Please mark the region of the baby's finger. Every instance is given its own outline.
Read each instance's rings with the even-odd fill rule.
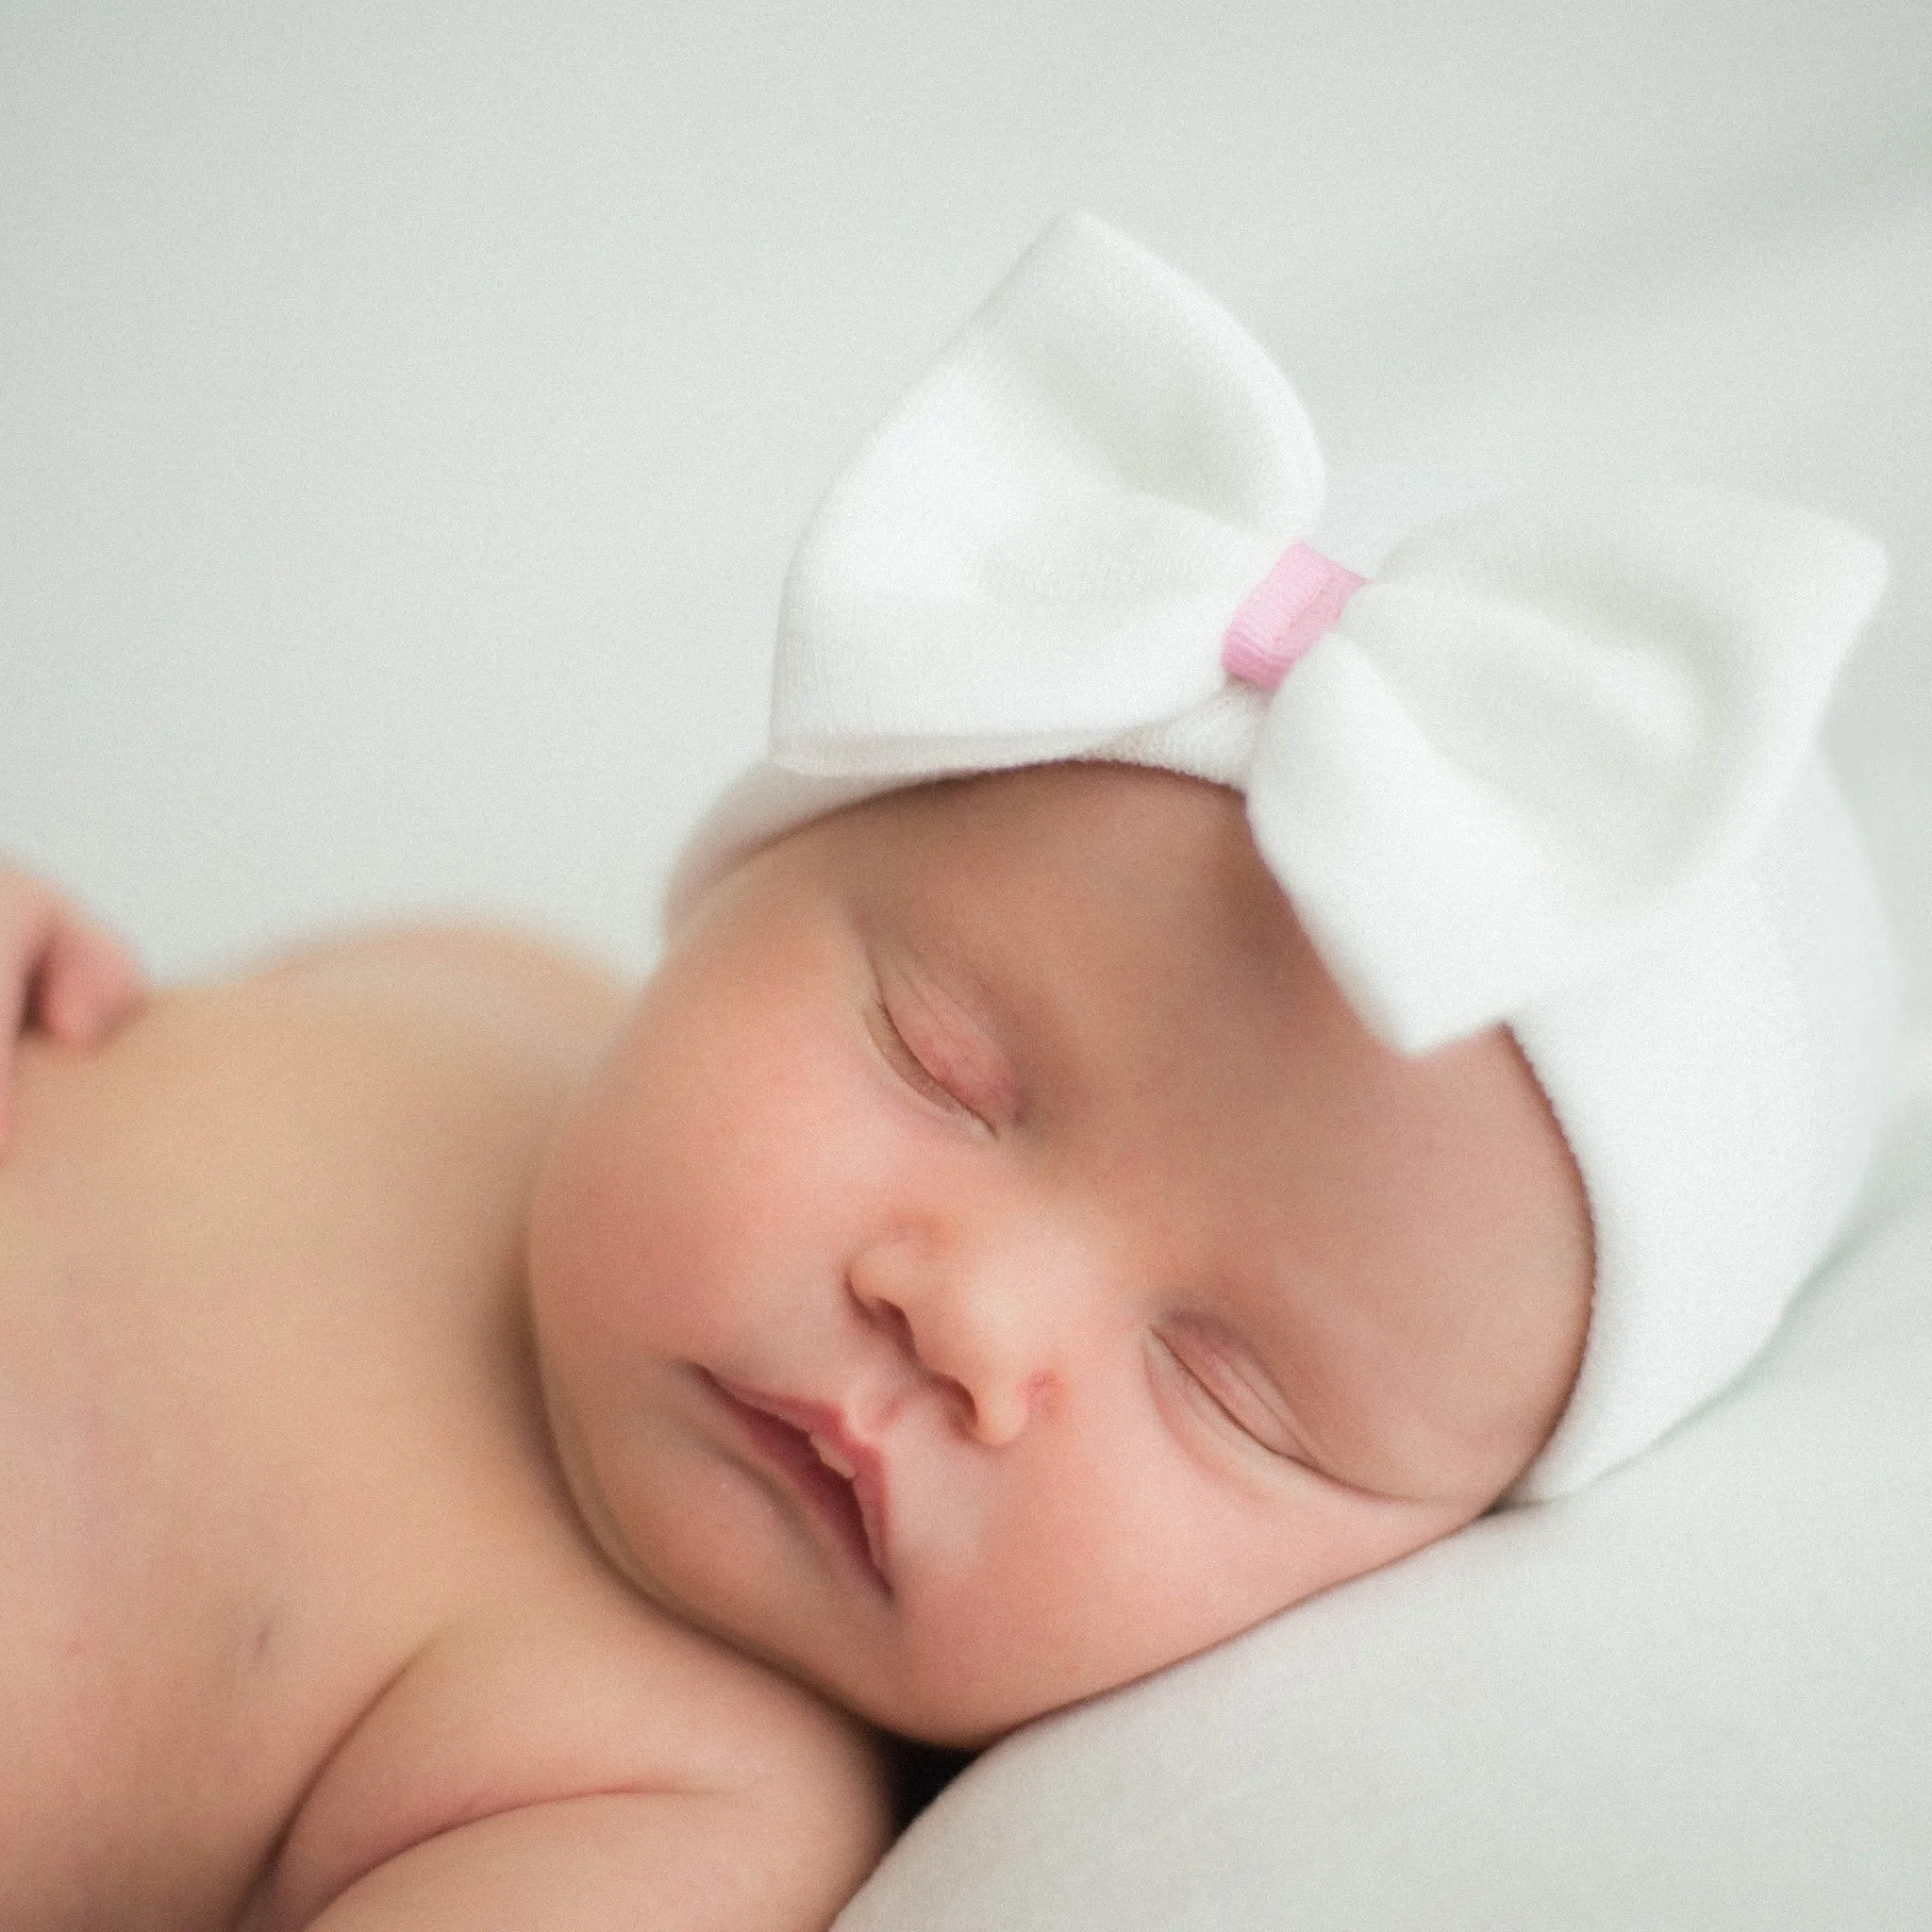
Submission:
[[[49,891],[31,881],[7,879],[8,892],[0,902],[0,1054],[9,1050],[31,1014],[42,965],[54,940],[58,922],[58,902]]]
[[[33,937],[15,929],[0,929],[0,1152],[4,1152],[10,1137],[12,1119],[12,1081],[13,1047],[22,1030],[31,988],[31,975],[25,966],[32,953],[22,949]]]
[[[32,1013],[48,1032],[65,1043],[79,1046],[92,1044],[140,1007],[146,995],[145,974],[133,952],[111,933],[69,916],[56,923],[37,975]]]

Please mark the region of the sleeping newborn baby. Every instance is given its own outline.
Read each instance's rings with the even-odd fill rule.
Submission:
[[[25,1013],[0,1187],[0,1392],[7,1574],[0,1671],[0,1925],[24,1928],[823,1925],[882,1850],[891,1826],[876,1731],[974,1747],[1045,1711],[1138,1677],[1508,1506],[1563,1494],[1641,1451],[1747,1362],[1828,1241],[1857,1182],[1882,1084],[1890,979],[1860,858],[1811,745],[1833,669],[1879,588],[1872,546],[1823,519],[1683,492],[1490,508],[1341,562],[1300,405],[1257,346],[1174,272],[1093,221],[1055,226],[841,476],[799,550],[782,616],[772,753],[701,825],[674,883],[663,963],[629,1002],[591,968],[509,936],[419,930],[340,943],[148,1003],[112,944],[22,879],[0,892],[0,960]]]

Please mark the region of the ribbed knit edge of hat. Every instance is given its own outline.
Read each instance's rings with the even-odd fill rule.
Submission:
[[[1586,1182],[1596,1244],[1595,1290],[1585,1357],[1573,1395],[1551,1439],[1508,1499],[1523,1503],[1569,1492],[1637,1454],[1727,1385],[1759,1350],[1834,1240],[1866,1171],[1892,1075],[1898,1012],[1895,965],[1862,845],[1829,775],[1814,759],[1754,858],[1624,971],[1511,1020],[1511,1028],[1550,1100]]]

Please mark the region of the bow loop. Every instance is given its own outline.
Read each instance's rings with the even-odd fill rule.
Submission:
[[[773,752],[792,770],[959,769],[1040,756],[1060,756],[1210,697],[1223,682],[1217,649],[1231,612],[1289,541],[1310,525],[1324,494],[1321,458],[1299,398],[1262,350],[1222,308],[1158,258],[1089,216],[1074,214],[1054,225],[852,458],[816,513],[792,562],[781,612],[773,711]]]
[[[1883,553],[1866,538],[1826,519],[1739,498],[1651,490],[1562,503],[1506,502],[1433,525],[1403,544],[1281,689],[1263,725],[1248,790],[1257,841],[1338,980],[1368,1023],[1393,1044],[1416,1052],[1480,1029],[1590,976],[1633,948],[1757,841],[1809,753],[1836,670],[1884,583]]]

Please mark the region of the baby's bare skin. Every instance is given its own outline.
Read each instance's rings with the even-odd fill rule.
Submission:
[[[8,1932],[240,1927],[811,1925],[825,1923],[882,1850],[889,1827],[879,1764],[862,1730],[800,1688],[663,1615],[613,1574],[582,1529],[553,1463],[525,1331],[521,1273],[527,1190],[555,1117],[621,1013],[617,989],[537,947],[479,936],[414,935],[341,947],[233,984],[163,997],[92,1053],[30,1035],[18,1049],[11,1139],[0,1175],[0,1924]]]
[[[528,942],[425,933],[333,950],[239,985],[163,1000],[94,1058],[76,1054],[127,991],[54,942],[72,919],[0,920],[0,982],[67,1052],[30,1042],[19,1070],[11,1164],[0,1173],[0,1455],[23,1478],[0,1511],[10,1572],[0,1624],[0,1932],[235,1925],[242,1931],[823,1924],[884,1845],[884,1794],[865,1735],[791,1679],[902,1735],[975,1747],[1047,1710],[1154,1671],[1469,1524],[1528,1466],[1568,1397],[1590,1318],[1592,1232],[1578,1174],[1534,1073],[1502,1028],[1409,1058],[1363,1028],[1255,851],[1238,795],[1163,773],[1074,764],[894,793],[798,829],[713,886],[622,1024],[615,990]]]

